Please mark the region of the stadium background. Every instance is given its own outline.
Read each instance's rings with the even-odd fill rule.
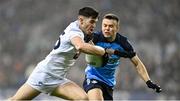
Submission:
[[[136,51],[146,66],[152,80],[162,86],[163,91],[161,94],[157,94],[150,89],[147,88],[145,84],[138,76],[132,64],[127,59],[122,59],[121,67],[117,72],[117,85],[115,88],[114,98],[118,100],[122,99],[137,100],[143,99],[154,100],[175,100],[180,99],[180,57],[180,11],[180,0],[0,0],[0,99],[5,99],[13,95],[18,88],[24,83],[34,66],[50,52],[59,35],[70,22],[76,19],[79,8],[86,6],[91,6],[95,8],[99,11],[101,16],[96,29],[97,30],[101,28],[101,17],[106,13],[115,13],[121,18],[121,32],[130,39]],[[68,77],[77,83],[81,86],[83,81],[84,73],[83,73],[85,66],[84,55],[81,55],[74,67],[72,67],[68,73]],[[47,96],[43,94],[35,99],[58,99],[56,98]]]

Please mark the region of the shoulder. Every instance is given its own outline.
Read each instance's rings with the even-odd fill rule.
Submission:
[[[128,38],[120,33],[117,33],[116,36],[116,40],[119,42],[124,42],[128,40]]]
[[[84,35],[82,31],[79,27],[78,21],[73,21],[75,22],[71,22],[69,25],[64,31],[66,34],[67,35],[68,33],[68,36],[72,37],[73,36],[77,36],[77,35],[81,37],[82,39],[84,36]]]
[[[123,34],[117,33],[116,38],[116,42],[122,46],[126,51],[134,51],[134,50],[130,42],[127,37],[122,35]]]
[[[73,21],[75,22],[71,22],[70,25],[65,29],[69,29],[69,31],[71,31],[82,32],[80,28],[79,29],[79,25],[78,21]]]
[[[103,42],[104,41],[104,37],[102,33],[102,31],[97,31],[99,32],[94,32],[93,35],[93,42],[96,43],[100,41]]]
[[[103,36],[102,31],[97,31],[93,33],[94,37]]]

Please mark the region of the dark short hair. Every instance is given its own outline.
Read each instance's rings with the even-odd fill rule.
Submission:
[[[119,23],[119,17],[118,19],[117,15],[113,14],[107,14],[102,18],[104,19],[108,19],[112,20],[110,19],[115,20]]]
[[[98,17],[99,13],[94,9],[90,7],[84,7],[79,10],[79,15],[80,15],[90,18],[88,17],[92,17],[94,19]]]

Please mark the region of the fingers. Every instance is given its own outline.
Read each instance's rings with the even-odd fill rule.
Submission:
[[[114,54],[114,50],[112,49],[106,49],[106,52],[111,55]]]
[[[157,85],[156,90],[157,94],[158,93],[162,92],[162,90],[159,85],[158,87]]]
[[[159,86],[156,84],[154,84],[151,80],[148,80],[146,83],[149,88],[153,89],[158,93],[159,93],[163,90],[159,87],[161,86]]]

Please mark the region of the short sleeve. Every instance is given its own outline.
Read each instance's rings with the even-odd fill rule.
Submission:
[[[128,37],[125,37],[121,35],[119,35],[119,38],[118,38],[120,42],[120,43],[124,49],[126,51],[130,52],[134,52],[133,46],[132,46],[130,42],[127,38]]]
[[[130,52],[134,52],[133,46],[131,45],[129,40],[127,38],[126,41],[125,41],[123,46],[125,50]]]
[[[82,32],[78,30],[72,30],[68,32],[70,39],[72,39],[72,38],[77,36],[81,38],[82,39],[84,39],[84,36]]]

